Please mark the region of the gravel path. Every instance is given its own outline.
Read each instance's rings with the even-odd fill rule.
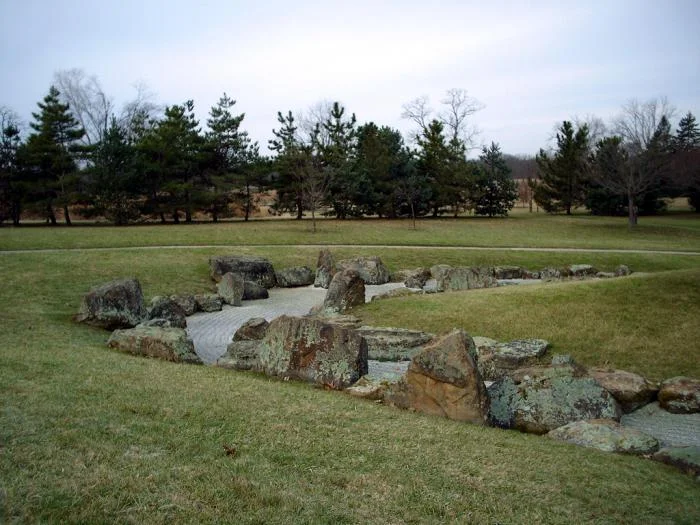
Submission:
[[[625,415],[621,418],[621,424],[653,436],[659,441],[662,447],[691,446],[700,447],[700,413],[692,414],[673,414],[660,408],[659,403],[652,403],[641,408],[633,413]]]

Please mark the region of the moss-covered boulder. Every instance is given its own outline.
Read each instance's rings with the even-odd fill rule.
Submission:
[[[359,274],[365,284],[372,285],[378,285],[390,282],[390,271],[383,263],[379,257],[375,256],[370,257],[359,257],[338,261],[336,267],[338,271],[349,270],[353,270]]]
[[[621,410],[613,396],[592,378],[580,376],[580,369],[575,366],[566,365],[559,367],[537,367],[524,374],[515,374],[511,377],[503,377],[487,388],[490,401],[489,420],[496,426],[504,428],[515,428],[527,433],[543,434],[574,421],[594,419],[605,419],[620,420]]]
[[[215,366],[225,368],[244,371],[250,370],[257,371],[261,371],[260,360],[260,340],[235,340],[228,345],[225,353],[217,359]]]
[[[661,407],[669,412],[681,414],[688,414],[700,412],[700,379],[679,376],[667,380],[662,383],[658,395],[659,402]]]
[[[308,286],[314,283],[314,274],[310,268],[306,266],[299,266],[286,268],[276,271],[276,276],[277,286],[282,287],[297,287]]]
[[[148,309],[148,319],[151,320],[161,319],[169,322],[170,326],[180,328],[186,328],[186,314],[184,310],[179,304],[168,297],[157,296],[152,299],[150,307]]]
[[[241,275],[245,281],[246,280],[255,282],[268,289],[274,287],[276,284],[275,272],[273,266],[269,260],[261,257],[242,255],[230,255],[228,256],[216,256],[209,259],[212,280],[213,279],[218,282],[227,273],[233,273]]]
[[[196,303],[198,311],[209,313],[214,312],[221,311],[223,306],[224,301],[219,295],[215,294],[198,294],[193,296]]]
[[[182,328],[169,328],[150,326],[138,326],[135,328],[118,330],[114,331],[108,341],[108,346],[131,354],[159,358],[168,361],[201,364],[201,360],[195,352],[193,342]]]
[[[455,330],[428,345],[412,359],[405,377],[388,391],[385,397],[385,401],[400,408],[410,409],[451,419],[479,424],[486,424],[488,409],[488,399],[485,387],[474,360],[475,348],[470,336],[461,330]]]
[[[145,306],[142,290],[138,280],[131,278],[112,281],[93,288],[83,297],[79,313],[75,317],[75,321],[111,330],[122,328],[134,327],[147,318],[147,310]]]
[[[171,295],[170,299],[179,305],[184,311],[186,316],[190,316],[197,312],[199,309],[198,303],[193,295],[178,294],[180,295]]]
[[[498,286],[497,280],[494,276],[493,268],[485,267],[452,267],[445,265],[438,265],[431,268],[431,275],[436,281],[436,287],[437,291],[457,291],[462,290],[486,288]]]
[[[618,422],[611,420],[589,420],[587,421],[576,421],[550,431],[547,436],[553,439],[607,452],[635,454],[650,454],[658,450],[659,444],[656,438],[637,430],[621,426]]]

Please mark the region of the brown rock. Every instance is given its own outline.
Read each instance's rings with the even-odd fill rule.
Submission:
[[[653,401],[658,391],[658,386],[639,375],[627,371],[601,368],[589,368],[588,375],[593,378],[616,399],[625,413],[631,412]]]
[[[329,249],[324,249],[320,251],[317,262],[316,276],[314,282],[314,287],[328,288],[332,279],[336,272],[336,267],[334,258]]]
[[[118,328],[127,328],[136,326],[147,317],[147,313],[139,281],[135,279],[122,279],[109,282],[90,290],[83,298],[80,311],[75,317],[75,321],[111,330]]]
[[[217,285],[217,290],[218,294],[223,300],[227,304],[235,306],[241,306],[244,292],[244,279],[241,274],[229,272],[223,275]]]
[[[329,286],[323,305],[324,309],[328,311],[342,312],[356,305],[364,304],[365,300],[365,283],[357,272],[353,270],[345,270],[336,273]]]
[[[470,336],[463,331],[455,330],[431,344],[413,358],[405,378],[387,393],[385,400],[390,403],[401,408],[412,409],[425,413],[478,424],[485,424],[488,412],[488,400],[484,384],[474,361],[475,348]]]
[[[353,270],[357,272],[365,283],[371,285],[378,285],[388,283],[390,279],[390,273],[388,269],[383,263],[379,257],[375,256],[369,257],[359,257],[338,261],[336,265],[338,271],[349,270]]]
[[[658,395],[659,402],[661,407],[669,412],[681,414],[700,413],[700,380],[686,377],[679,376],[667,380],[662,383]]]
[[[262,340],[269,325],[268,321],[266,319],[259,317],[255,318],[252,318],[245,322],[235,333],[232,340],[234,341],[255,340]]]
[[[160,358],[170,361],[201,364],[201,360],[194,351],[194,346],[183,328],[168,328],[149,326],[139,326],[135,328],[114,331],[108,341],[109,347],[137,355]]]

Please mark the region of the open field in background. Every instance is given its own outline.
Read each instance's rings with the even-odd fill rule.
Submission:
[[[120,354],[105,347],[109,333],[70,322],[84,292],[97,283],[127,275],[139,277],[147,297],[162,293],[210,291],[207,257],[223,253],[248,253],[268,256],[277,267],[315,263],[318,247],[261,247],[0,254],[0,320],[0,522],[78,522],[397,523],[401,522],[550,523],[700,523],[697,482],[669,467],[639,458],[605,454],[519,433],[479,427],[401,411],[298,384],[207,367],[178,365]],[[395,299],[360,307],[353,312],[368,323],[414,327],[438,331],[461,327],[474,334],[506,339],[535,336],[552,340],[556,353],[569,353],[584,364],[608,363],[659,378],[680,374],[700,376],[700,257],[660,254],[569,253],[375,247],[332,249],[337,256],[380,255],[392,269],[435,264],[517,264],[532,268],[582,262],[608,270],[623,262],[642,274],[619,280],[546,284]],[[233,234],[243,244],[255,244],[264,235],[292,245],[309,240],[308,224],[271,222],[236,224],[124,228],[45,228],[0,229],[0,248],[45,248],[86,241],[79,233],[84,230],[91,242],[130,246],[142,244],[141,232],[151,232],[151,244],[197,244],[195,232],[205,232],[201,245]],[[663,249],[700,249],[700,220],[666,216],[639,236],[639,243],[665,244]],[[586,240],[587,223],[575,218],[556,227],[532,218],[521,222],[493,221],[493,244],[505,246],[513,223],[522,231],[550,229],[558,240],[569,227],[586,242],[608,243],[603,231]],[[433,231],[440,243],[482,220],[424,221],[417,232],[429,239],[428,229],[443,223],[449,227]],[[364,245],[361,223],[329,221],[322,245],[343,236],[343,228]],[[374,236],[394,245],[391,221]],[[636,249],[623,224],[620,232],[612,233]],[[683,245],[672,232],[684,232],[691,245]],[[236,455],[226,456],[222,445],[235,445]],[[406,222],[398,223],[401,235],[412,233]],[[590,223],[605,231],[605,220]]]
[[[525,213],[502,219],[474,218],[419,220],[414,231],[409,220],[384,220],[374,219],[339,221],[334,219],[319,220],[316,234],[311,231],[311,220],[273,220],[238,221],[216,224],[208,223],[184,225],[148,225],[120,228],[109,226],[40,227],[0,228],[0,250],[50,248],[75,248],[179,245],[223,245],[228,246],[250,244],[264,245],[317,244],[416,245],[445,246],[525,247],[635,249],[700,251],[700,215],[687,213],[643,218],[635,231],[629,233],[625,218],[595,217],[580,214],[572,217]]]

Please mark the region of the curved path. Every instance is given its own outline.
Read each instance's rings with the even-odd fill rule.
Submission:
[[[43,253],[79,252],[90,251],[101,252],[143,250],[209,249],[266,248],[354,248],[366,249],[377,248],[385,249],[454,250],[477,251],[494,251],[554,252],[571,253],[606,253],[629,254],[653,254],[687,256],[700,256],[700,251],[656,250],[633,249],[597,248],[566,248],[544,247],[504,247],[494,246],[490,247],[476,246],[442,245],[435,246],[431,245],[350,244],[322,244],[256,244],[234,245],[167,245],[112,247],[60,248],[9,250],[0,250],[0,255]]]

